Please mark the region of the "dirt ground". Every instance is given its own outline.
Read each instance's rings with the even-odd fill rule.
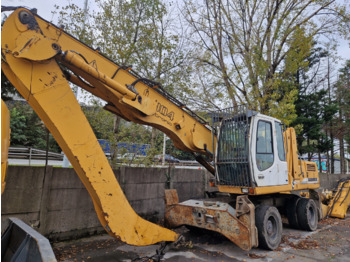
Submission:
[[[284,233],[282,238],[282,242],[278,250],[270,251],[255,248],[247,252],[240,249],[234,244],[219,234],[213,232],[202,230],[191,231],[183,227],[176,230],[180,233],[183,234],[186,240],[181,246],[175,247],[170,245],[165,248],[165,254],[162,258],[162,261],[226,261],[288,261],[292,262],[303,261],[350,261],[350,212],[345,220],[329,218],[320,222],[317,231],[313,232],[308,232],[290,229],[288,225],[284,225]],[[127,245],[106,235],[101,235],[68,242],[53,243],[54,250],[57,260],[66,262],[77,261],[93,262],[132,261],[152,261],[149,258],[156,254],[156,250],[161,246],[157,245],[142,247],[136,247]]]

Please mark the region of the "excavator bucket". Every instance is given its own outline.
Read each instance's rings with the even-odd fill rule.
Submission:
[[[19,8],[8,17],[3,25],[1,46],[2,50],[2,69],[7,77],[40,117],[70,161],[79,177],[87,189],[92,199],[99,219],[104,228],[111,236],[120,239],[128,244],[141,246],[153,244],[162,241],[177,241],[178,235],[174,232],[147,221],[138,216],[128,202],[101,147],[96,138],[55,57],[61,51],[57,44],[53,43],[50,38],[45,37],[41,34],[42,30],[31,13],[27,9]]]
[[[6,262],[10,261],[13,262],[31,261],[40,262],[57,262],[54,253],[48,240],[29,226],[20,220],[16,218],[9,218],[9,225],[6,230],[2,236],[1,241],[1,261]]]
[[[336,190],[336,191],[328,206],[328,209],[327,216],[338,218],[345,218],[346,216],[347,211],[350,205],[350,177],[348,177],[348,178],[340,180],[337,185]]]

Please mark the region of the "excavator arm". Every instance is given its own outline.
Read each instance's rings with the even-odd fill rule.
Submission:
[[[159,84],[133,75],[129,68],[118,65],[57,27],[24,8],[17,8],[6,20],[3,26],[1,47],[2,61],[2,69],[10,81],[28,102],[45,124],[69,159],[79,177],[87,189],[92,199],[100,222],[109,234],[131,245],[148,245],[162,241],[175,241],[179,237],[176,233],[149,222],[138,216],[128,202],[98,142],[69,85],[68,80],[107,102],[106,109],[130,121],[155,127],[167,134],[173,141],[177,148],[194,153],[210,172],[214,173],[213,167],[198,156],[213,154],[213,146],[216,138],[204,120],[197,116],[185,106],[165,92]]]

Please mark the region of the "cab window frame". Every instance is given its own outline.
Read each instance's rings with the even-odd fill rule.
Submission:
[[[257,126],[256,137],[256,156],[255,156],[257,167],[259,171],[263,171],[269,169],[274,164],[275,160],[274,152],[273,125],[271,121],[262,120],[258,120]],[[260,123],[265,123],[265,137],[264,135],[265,143],[265,152],[260,152],[258,146],[259,133],[260,129],[259,130]],[[266,130],[269,130],[270,134],[271,144],[270,142],[270,147],[266,147],[266,136]],[[259,155],[266,156],[272,156],[272,161],[267,161],[267,157],[263,157],[259,158]],[[266,124],[268,124],[270,128],[266,128]],[[270,148],[271,152],[268,150]]]

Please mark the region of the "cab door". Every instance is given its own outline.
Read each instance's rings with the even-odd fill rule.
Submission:
[[[284,143],[282,123],[273,118],[259,114],[254,118],[254,124],[252,128],[252,141],[251,145],[252,159],[252,167],[254,179],[258,187],[259,186],[271,186],[288,184],[288,174]]]

